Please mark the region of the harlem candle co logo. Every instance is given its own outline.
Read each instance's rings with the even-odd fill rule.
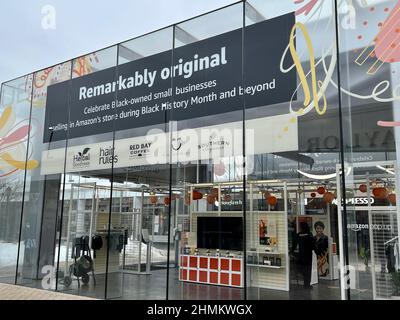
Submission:
[[[81,168],[84,167],[88,167],[90,164],[90,148],[84,148],[82,152],[79,152],[73,156],[73,167],[77,167]]]

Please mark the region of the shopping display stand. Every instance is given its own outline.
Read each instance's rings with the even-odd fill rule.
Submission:
[[[251,287],[280,290],[289,291],[289,275],[290,263],[288,251],[288,204],[287,183],[273,180],[249,181],[249,217],[247,221],[249,230],[247,242],[247,265],[249,277],[248,285]],[[267,210],[260,210],[256,204],[258,200],[265,201],[263,191],[269,188],[277,190],[275,196],[283,202],[283,210],[273,210],[272,206],[268,204]],[[273,235],[277,242],[275,245],[261,244],[259,231],[260,221],[267,221],[267,225],[268,233]],[[263,260],[270,260],[276,262],[278,258],[280,263],[265,264]],[[250,257],[255,260],[249,262]]]
[[[187,191],[191,196],[191,202],[189,208],[189,219],[190,223],[189,230],[182,230],[188,234],[187,245],[192,250],[196,247],[197,253],[188,253],[184,251],[180,253],[180,280],[184,281],[218,285],[226,285],[236,287],[244,287],[244,269],[246,267],[249,279],[248,286],[289,291],[289,267],[287,213],[287,195],[285,182],[267,180],[263,181],[247,181],[249,207],[246,211],[246,256],[241,252],[231,251],[229,255],[219,254],[215,250],[197,249],[197,243],[196,239],[198,217],[243,217],[243,210],[222,210],[222,202],[219,201],[218,209],[214,211],[207,211],[207,205],[200,205],[200,201],[206,203],[204,198],[197,201],[193,201],[193,190],[218,189],[218,199],[222,198],[223,190],[231,188],[239,190],[243,189],[243,182],[239,181],[210,184],[190,184]],[[285,208],[281,211],[261,211],[253,204],[260,196],[259,187],[264,185],[273,186],[283,191],[278,195],[283,201]],[[260,219],[268,219],[275,222],[276,229],[277,245],[274,251],[268,250],[267,246],[260,245],[259,235],[258,231]],[[274,261],[280,261],[279,265],[275,264],[259,264],[265,256],[274,257]],[[211,269],[211,264],[214,260],[218,261]]]

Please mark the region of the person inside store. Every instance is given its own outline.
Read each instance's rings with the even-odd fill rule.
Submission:
[[[291,250],[291,254],[293,255],[298,247],[297,266],[302,275],[305,289],[312,289],[311,283],[312,261],[312,256],[315,246],[315,242],[309,226],[307,222],[300,222],[300,230],[294,237]]]
[[[314,225],[315,234],[314,239],[314,246],[315,246],[314,250],[317,256],[318,274],[321,277],[326,277],[329,272],[328,249],[328,237],[324,234],[325,224],[321,221],[317,221]]]

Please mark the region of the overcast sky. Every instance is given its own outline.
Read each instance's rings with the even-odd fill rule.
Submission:
[[[0,1],[0,83],[8,80],[58,63],[69,59],[166,26],[234,2],[236,0],[115,0],[111,1],[99,0],[14,0],[10,1]],[[43,29],[42,22],[46,15],[42,13],[42,8],[47,5],[53,6],[55,10],[56,29]]]

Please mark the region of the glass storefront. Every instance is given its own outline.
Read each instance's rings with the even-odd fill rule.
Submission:
[[[9,283],[104,299],[146,299],[150,300],[295,299],[335,300],[344,299],[398,299],[400,292],[399,210],[397,202],[399,136],[400,4],[396,1],[334,1],[248,0],[237,3],[2,84],[0,102],[0,282]]]

